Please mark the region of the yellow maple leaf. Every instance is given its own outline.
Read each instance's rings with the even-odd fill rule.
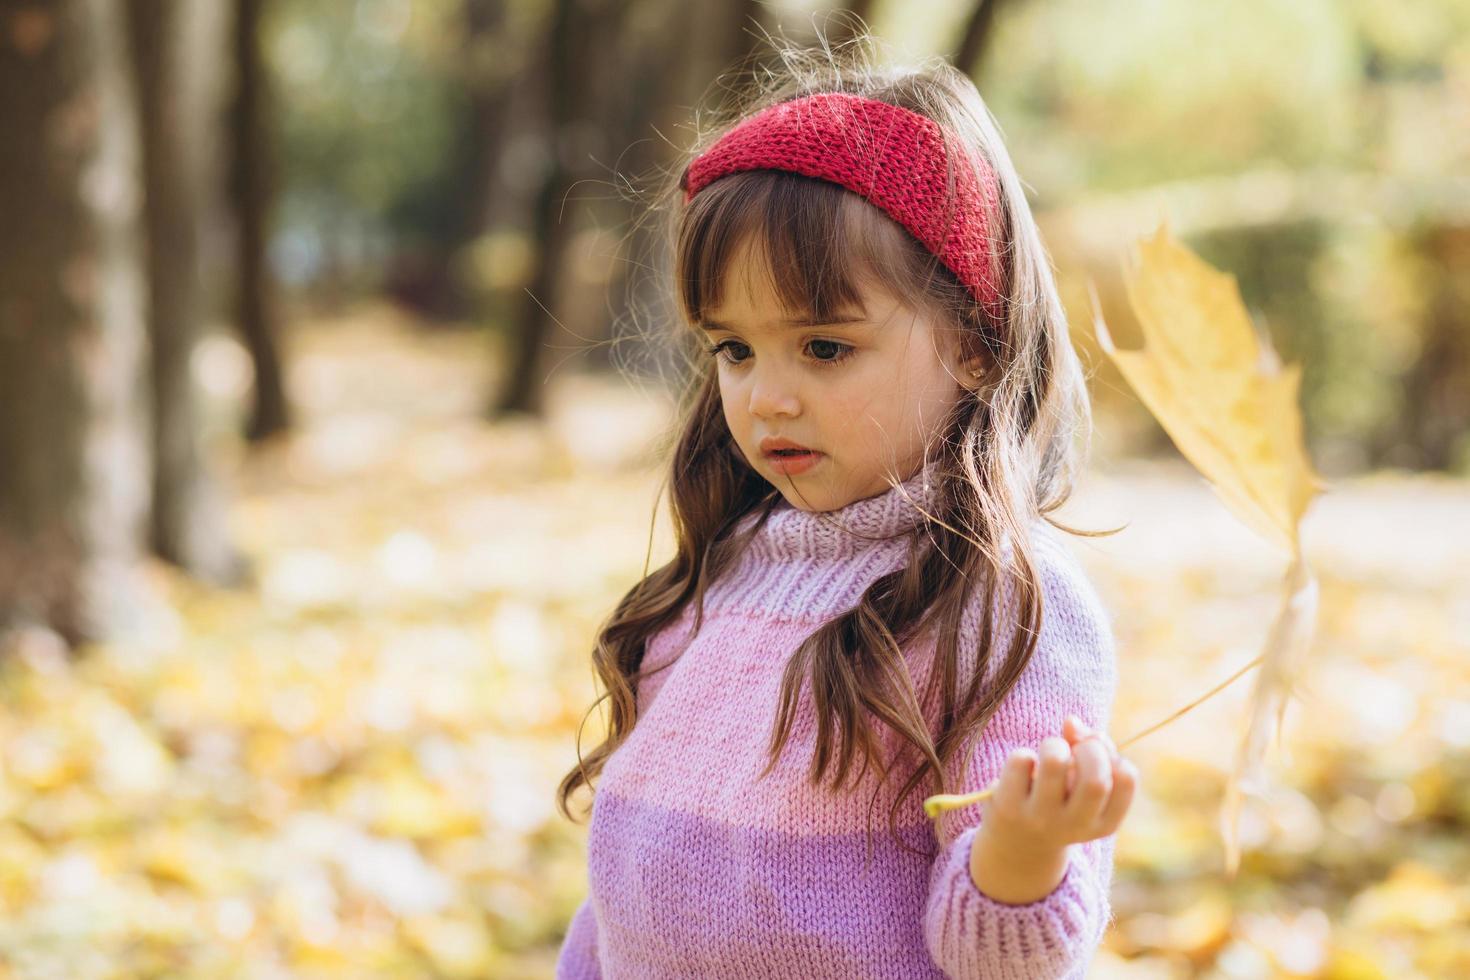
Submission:
[[[1284,600],[1255,663],[1261,666],[1251,698],[1250,717],[1220,813],[1228,871],[1233,876],[1239,864],[1237,822],[1242,792],[1258,794],[1268,732],[1274,730],[1278,738],[1287,700],[1291,695],[1315,624],[1318,586],[1301,554],[1300,521],[1313,497],[1328,488],[1313,469],[1304,446],[1298,399],[1300,371],[1296,364],[1283,369],[1267,335],[1257,332],[1241,300],[1235,277],[1213,268],[1171,237],[1163,224],[1151,239],[1140,243],[1137,261],[1125,273],[1126,291],[1144,332],[1144,348],[1128,352],[1115,347],[1094,298],[1094,329],[1100,344],[1184,456],[1200,471],[1232,512],[1291,558],[1284,582]]]
[[[1313,471],[1303,444],[1301,416],[1297,406],[1300,372],[1297,364],[1282,368],[1267,336],[1256,331],[1240,297],[1234,276],[1216,270],[1172,238],[1163,224],[1151,239],[1141,243],[1139,261],[1125,276],[1127,292],[1144,332],[1144,347],[1133,352],[1116,349],[1100,313],[1093,314],[1098,341],[1182,453],[1207,478],[1216,492],[1239,518],[1294,558],[1300,552],[1299,522],[1312,497],[1327,487]]]

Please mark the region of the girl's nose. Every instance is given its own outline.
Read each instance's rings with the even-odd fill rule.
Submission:
[[[763,419],[781,415],[792,417],[800,413],[800,403],[792,386],[784,381],[773,372],[768,372],[764,375],[759,375],[754,379],[750,394],[750,413]]]

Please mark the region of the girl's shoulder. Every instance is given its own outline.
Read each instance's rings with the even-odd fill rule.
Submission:
[[[1041,618],[1037,652],[1056,650],[1070,656],[1082,656],[1096,660],[1110,659],[1114,653],[1113,618],[1076,551],[1072,537],[1039,517],[1031,524],[1029,546],[1031,561],[1038,584]],[[991,621],[994,632],[992,642],[1003,648],[1020,624],[1019,589],[1013,576],[1005,575],[992,596]],[[975,589],[969,597],[963,615],[963,634],[977,635],[984,615],[983,589]],[[1002,552],[1009,558],[1012,550],[1006,547]]]
[[[1097,606],[1096,613],[1105,617],[1108,613],[1079,554],[1079,548],[1085,546],[1087,538],[1070,534],[1058,529],[1041,517],[1031,523],[1030,540],[1033,563],[1046,591],[1054,593],[1058,598],[1086,602]]]

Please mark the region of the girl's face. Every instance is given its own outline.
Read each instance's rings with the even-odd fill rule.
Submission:
[[[723,413],[738,448],[752,467],[799,510],[828,511],[889,490],[890,481],[911,479],[923,465],[925,444],[937,439],[947,415],[965,389],[975,384],[961,358],[954,330],[940,330],[930,315],[914,310],[876,283],[858,283],[864,309],[845,310],[840,322],[814,323],[794,318],[781,306],[756,247],[745,243],[732,257],[719,307],[709,307],[701,326],[716,357]],[[813,451],[813,456],[787,462],[762,450],[762,440],[783,438]]]

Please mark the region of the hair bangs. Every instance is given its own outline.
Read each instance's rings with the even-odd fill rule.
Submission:
[[[829,182],[783,171],[763,170],[731,174],[712,183],[695,196],[681,226],[677,249],[677,275],[684,314],[695,325],[722,303],[733,263],[747,249],[750,261],[743,263],[744,276],[764,275],[787,315],[825,321],[853,311],[866,314],[857,283],[871,278],[889,285],[878,271],[898,267],[902,229],[853,192]]]

